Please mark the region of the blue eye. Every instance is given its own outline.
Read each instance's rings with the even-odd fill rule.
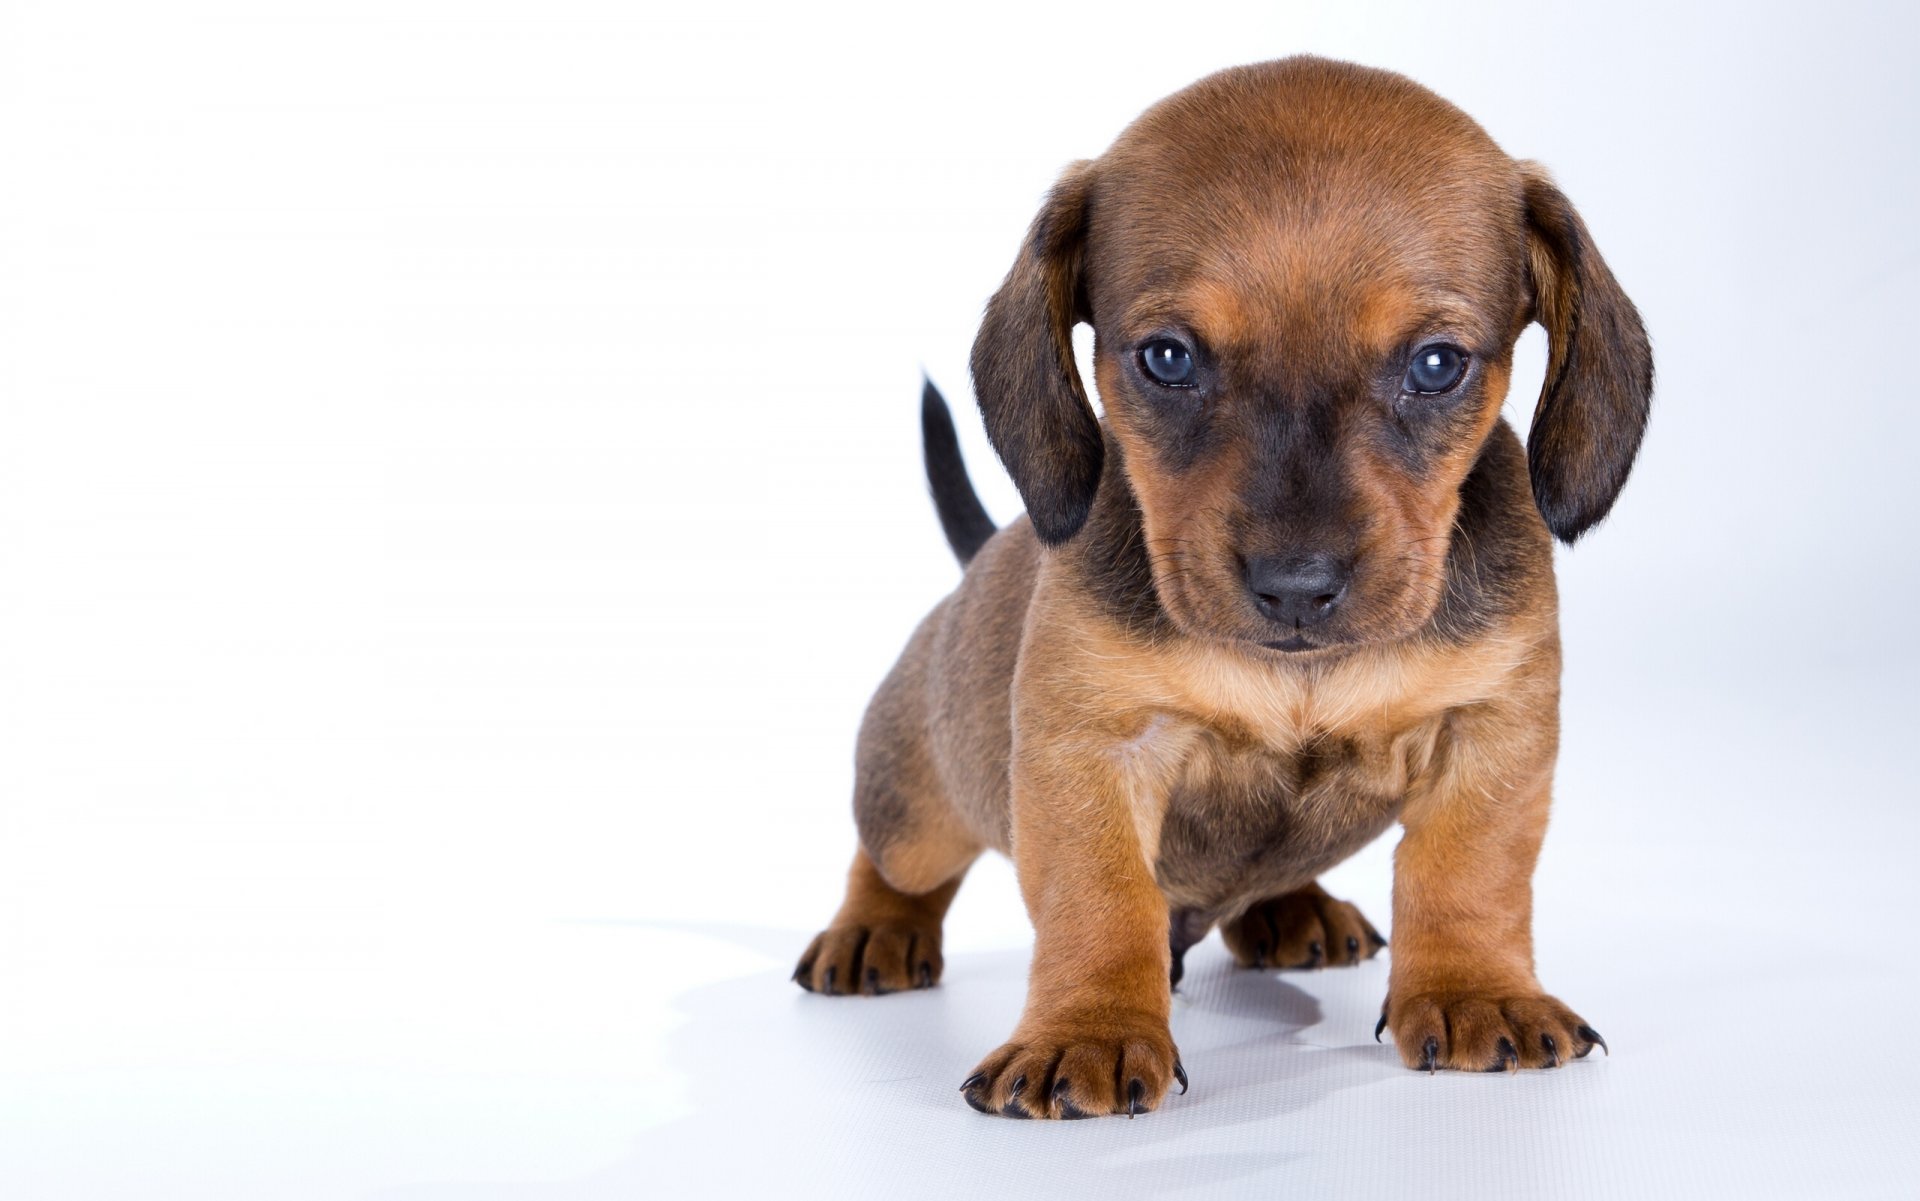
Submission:
[[[1403,380],[1403,387],[1407,392],[1419,394],[1436,394],[1446,392],[1457,386],[1465,374],[1467,359],[1464,352],[1450,345],[1429,345],[1416,352]]]
[[[1142,368],[1150,378],[1167,387],[1192,387],[1195,372],[1192,352],[1187,346],[1173,339],[1161,338],[1147,343],[1140,351]]]

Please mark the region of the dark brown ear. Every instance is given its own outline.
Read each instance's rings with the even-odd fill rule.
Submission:
[[[1085,523],[1097,489],[1103,456],[1101,432],[1084,391],[1072,351],[1072,327],[1091,317],[1081,277],[1093,164],[1083,160],[1066,169],[1034,220],[1010,273],[988,304],[972,350],[971,367],[987,434],[1018,489],[1040,540],[1053,547],[1068,541]]]
[[[1535,500],[1551,532],[1568,545],[1606,516],[1629,475],[1648,419],[1653,379],[1652,355],[1640,317],[1594,246],[1578,213],[1538,164],[1522,163],[1534,318],[1548,331],[1550,345],[1546,379],[1528,437],[1529,470]]]

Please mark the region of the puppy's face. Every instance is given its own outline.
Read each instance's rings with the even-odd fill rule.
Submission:
[[[1097,337],[1096,380],[1140,508],[1162,602],[1177,624],[1192,631],[1295,651],[1401,636],[1423,625],[1438,602],[1459,490],[1504,401],[1512,343],[1525,322],[1524,230],[1510,162],[1462,117],[1436,105],[1369,133],[1366,105],[1301,122],[1285,106],[1223,122],[1213,105],[1176,102],[1148,115],[1099,166],[1086,275]],[[1264,162],[1247,162],[1249,143],[1265,147]]]
[[[1632,463],[1650,392],[1650,360],[1637,316],[1588,242],[1576,214],[1538,170],[1507,158],[1465,114],[1400,77],[1312,58],[1225,71],[1148,110],[1100,160],[1073,167],[1049,199],[1008,282],[990,306],[973,361],[987,423],[1045,541],[1064,543],[1086,518],[1101,471],[1123,471],[1138,502],[1157,592],[1170,618],[1188,633],[1295,654],[1405,636],[1428,621],[1441,597],[1461,488],[1501,411],[1514,339],[1531,319],[1547,325],[1555,346],[1529,452],[1536,496],[1550,528],[1569,541],[1604,515]],[[1095,373],[1119,463],[1106,456],[1071,363],[1070,326],[1081,319],[1095,326]]]

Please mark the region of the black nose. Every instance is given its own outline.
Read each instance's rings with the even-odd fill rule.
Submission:
[[[1351,572],[1347,563],[1331,554],[1317,553],[1277,556],[1258,556],[1247,559],[1244,578],[1261,612],[1274,621],[1301,628],[1316,625],[1331,615],[1345,596]]]

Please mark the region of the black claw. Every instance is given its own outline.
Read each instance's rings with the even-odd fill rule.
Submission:
[[[1357,958],[1360,951],[1360,943],[1358,937],[1349,935],[1346,941],[1347,950],[1350,956]]]
[[[834,994],[837,972],[837,966],[830,966],[827,970],[825,975],[823,991],[829,994]]]
[[[1309,944],[1309,959],[1302,966],[1309,969],[1317,967],[1322,962],[1325,953],[1322,943],[1318,941],[1314,941]]]
[[[1256,969],[1265,969],[1267,965],[1267,960],[1269,948],[1267,943],[1260,942],[1256,944],[1254,965]]]
[[[1546,1066],[1550,1068],[1559,1066],[1560,1061],[1555,1040],[1550,1034],[1543,1032],[1541,1036],[1542,1047],[1546,1054],[1548,1061]]]
[[[920,966],[920,982],[919,987],[924,989],[933,987],[933,976],[930,962],[923,961]]]
[[[810,993],[814,991],[811,979],[811,964],[803,963],[796,968],[791,980],[804,990]]]
[[[1423,1061],[1421,1065],[1432,1075],[1436,1071],[1439,1047],[1437,1037],[1429,1035],[1423,1046]]]
[[[1184,973],[1183,961],[1184,957],[1183,953],[1178,953],[1172,956],[1170,971],[1170,989],[1176,989],[1182,978]]]
[[[1020,1119],[1029,1119],[1033,1116],[1019,1104],[1019,1097],[1029,1082],[1027,1076],[1023,1073],[1012,1083],[1007,1100],[1000,1111],[1004,1116]]]
[[[1377,949],[1386,947],[1389,945],[1387,940],[1374,929],[1369,928],[1368,933],[1369,939]]]
[[[1387,1015],[1384,1009],[1375,1027],[1374,1036],[1377,1044],[1380,1042],[1382,1033],[1386,1027],[1387,1023]]]
[[[1496,1062],[1484,1070],[1492,1072],[1515,1070],[1520,1066],[1517,1051],[1514,1045],[1508,1038],[1503,1037],[1498,1040],[1496,1049],[1497,1057]]]
[[[1145,1094],[1145,1087],[1143,1081],[1135,1077],[1128,1084],[1128,1098],[1129,1118],[1146,1111],[1143,1103]]]
[[[877,967],[869,967],[866,971],[866,984],[872,995],[882,995],[889,990],[883,989],[879,982],[879,972]]]
[[[1051,1091],[1051,1100],[1062,1120],[1078,1120],[1092,1116],[1074,1104],[1070,1097],[1071,1081],[1067,1078],[1059,1078]]]
[[[1185,1095],[1189,1088],[1189,1079],[1182,1063],[1176,1059],[1173,1070],[1175,1078],[1180,1085],[1180,1095]]]
[[[1601,1047],[1604,1054],[1610,1056],[1610,1051],[1604,1038],[1590,1026],[1582,1025],[1577,1028],[1576,1033],[1591,1045],[1579,1053],[1581,1057],[1589,1053],[1592,1045],[1597,1045]]]
[[[970,1077],[961,1087],[963,1098],[970,1107],[979,1112],[990,1115],[996,1112],[987,1105],[983,1097],[976,1090],[987,1081],[987,1075],[983,1072]]]

